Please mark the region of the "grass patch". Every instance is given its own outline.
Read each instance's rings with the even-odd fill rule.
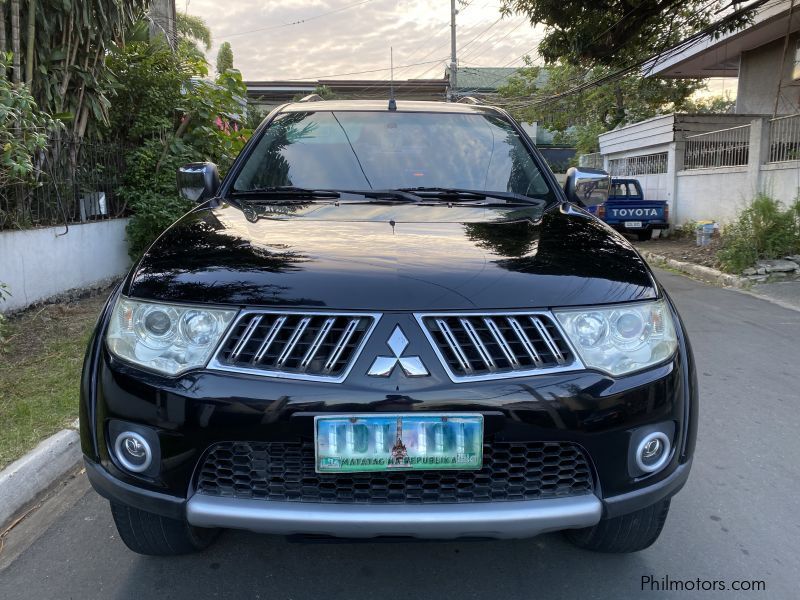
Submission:
[[[2,428],[0,435],[0,470],[27,452],[43,439],[63,428],[77,418],[80,374],[86,346],[99,313],[108,294],[108,290],[74,302],[47,305],[25,311],[7,319],[4,328],[4,342],[0,348],[0,421]]]

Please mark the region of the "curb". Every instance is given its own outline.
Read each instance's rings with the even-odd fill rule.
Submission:
[[[725,273],[713,268],[686,262],[679,261],[672,259],[641,249],[639,251],[646,261],[655,265],[666,266],[698,279],[714,283],[726,287],[732,287],[740,289],[747,289],[752,285],[750,281],[742,277]]]
[[[14,517],[20,513],[62,478],[78,467],[82,458],[79,434],[77,430],[78,423],[77,419],[68,429],[64,429],[43,441],[27,454],[0,471],[0,532],[4,531]]]

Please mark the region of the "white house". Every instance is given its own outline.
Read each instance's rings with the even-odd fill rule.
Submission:
[[[761,191],[787,203],[794,201],[800,190],[800,13],[800,2],[795,6],[791,0],[779,0],[762,5],[750,26],[718,38],[704,38],[647,66],[645,71],[652,76],[680,78],[738,77],[736,109],[732,114],[701,115],[671,114],[656,117],[605,133],[599,139],[603,165],[613,175],[631,175],[640,179],[647,199],[666,199],[670,204],[672,219],[676,225],[689,220],[713,219],[723,222],[729,221]]]

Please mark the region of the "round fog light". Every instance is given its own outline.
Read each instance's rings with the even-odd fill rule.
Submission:
[[[670,442],[668,436],[662,432],[653,432],[644,437],[639,444],[636,450],[635,460],[638,468],[647,473],[655,472],[664,466],[669,457],[670,449]]]
[[[143,436],[135,432],[127,431],[122,433],[117,437],[114,445],[114,449],[116,457],[123,467],[129,471],[138,473],[146,470],[150,465],[152,461],[152,451],[148,443]]]

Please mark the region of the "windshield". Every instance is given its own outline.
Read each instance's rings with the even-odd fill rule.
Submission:
[[[449,188],[515,193],[550,200],[552,193],[543,175],[510,122],[493,115],[448,113],[320,111],[282,114],[277,117],[264,132],[236,179],[233,188],[236,193],[283,186],[335,190],[399,189],[424,187]]]

